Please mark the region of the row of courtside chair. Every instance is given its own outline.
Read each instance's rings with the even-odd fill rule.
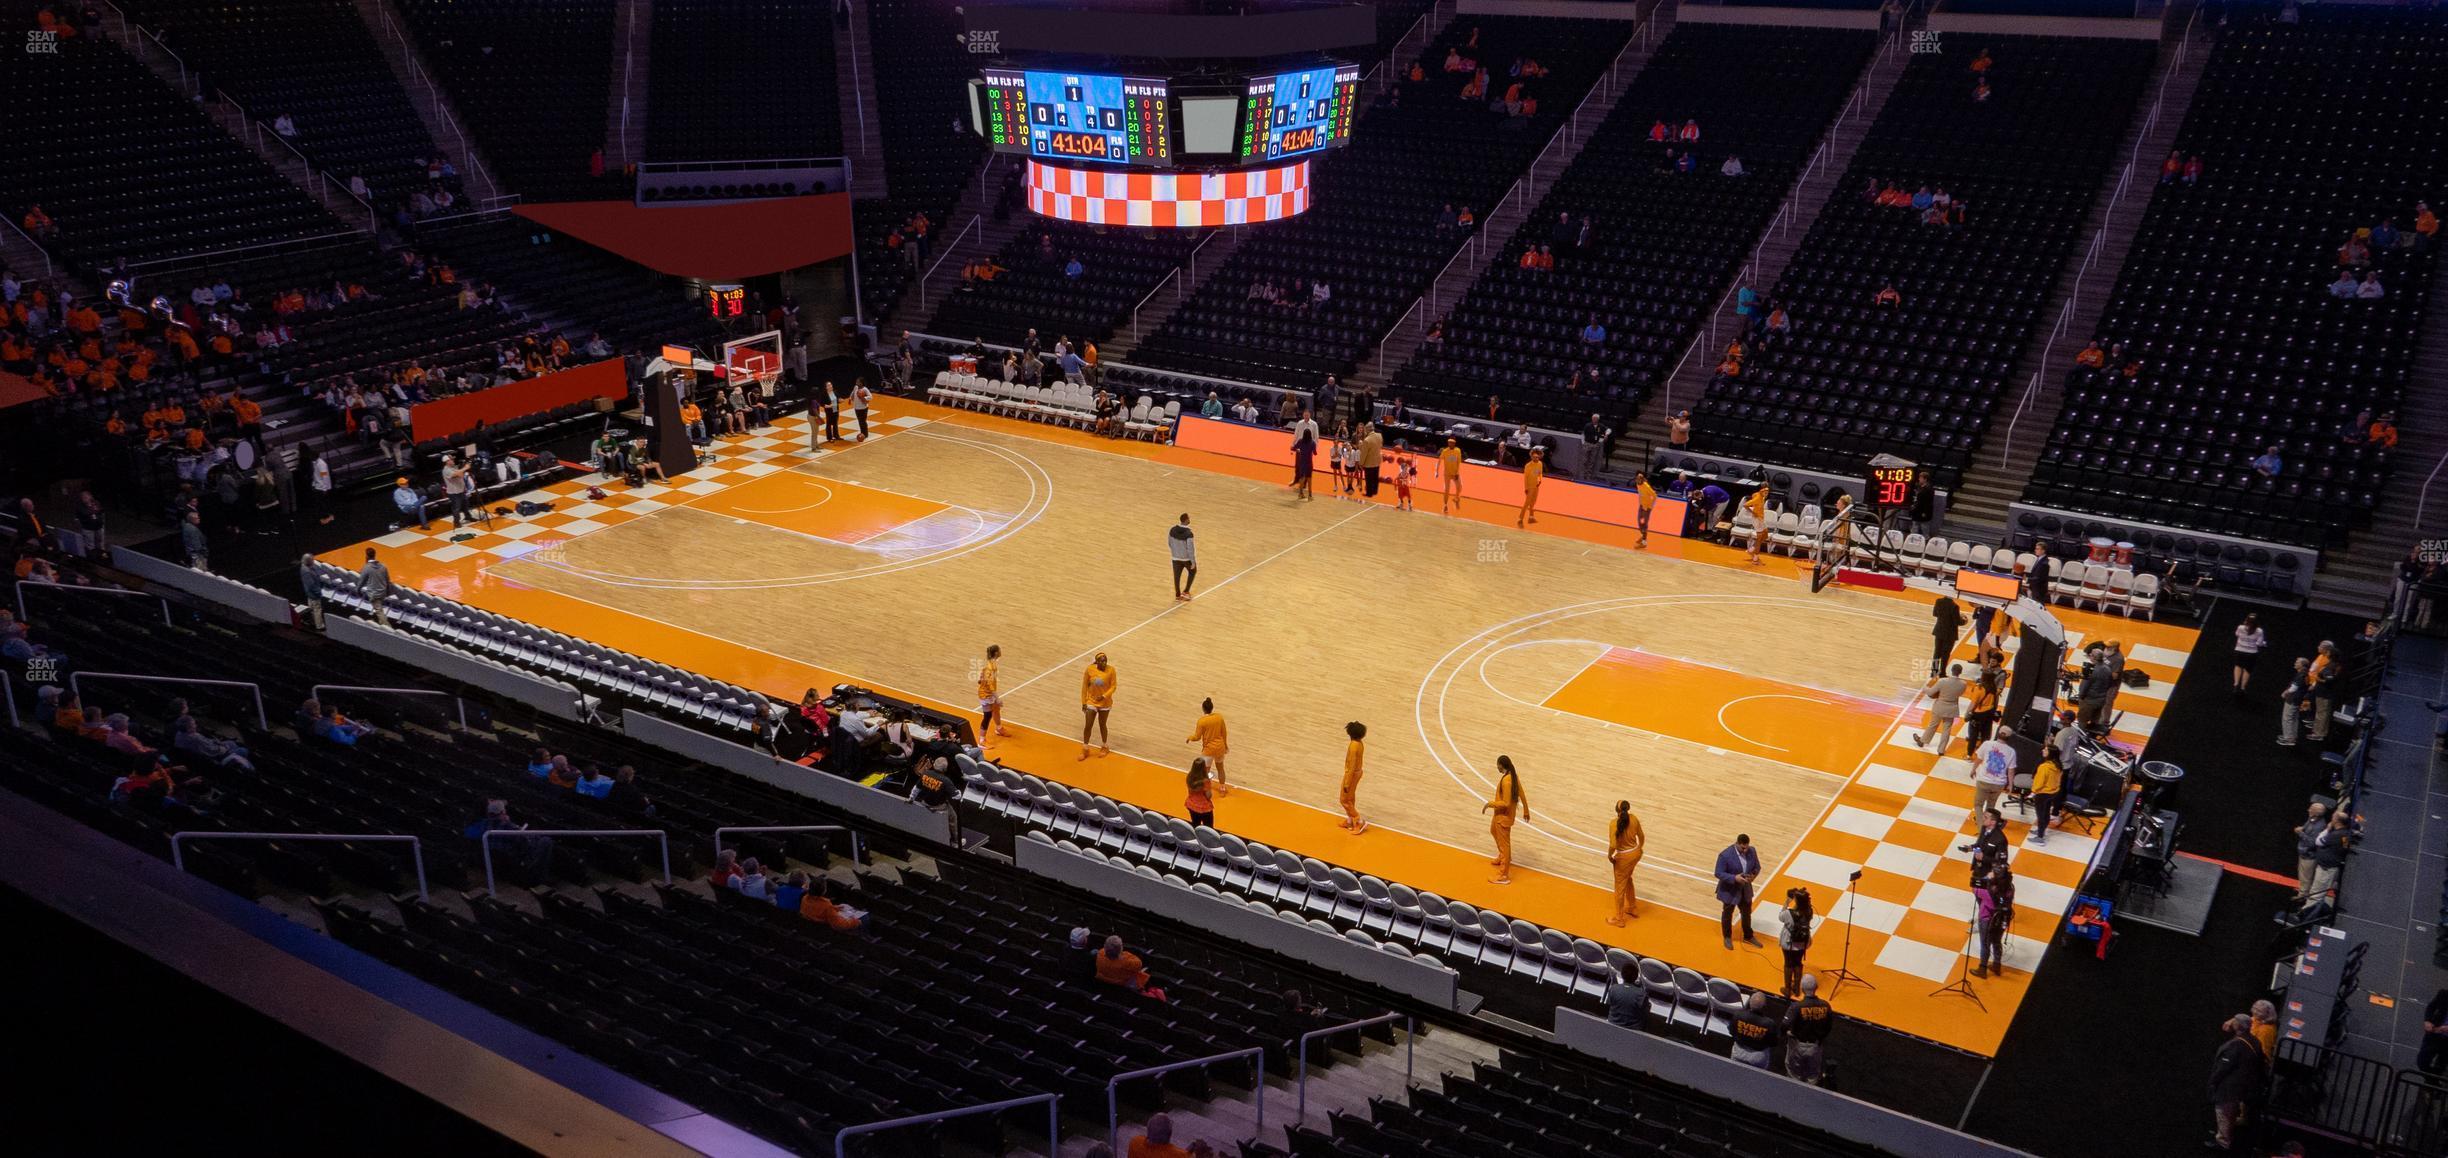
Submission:
[[[929,399],[940,404],[1082,428],[1092,428],[1095,422],[1095,390],[1083,384],[1060,380],[1039,386],[947,370],[939,372],[928,392]],[[1143,395],[1124,414],[1124,432],[1134,437],[1163,438],[1172,430],[1180,415],[1179,401],[1157,404],[1151,396]]]
[[[1347,941],[1444,967],[1483,965],[1586,996],[1601,996],[1618,976],[1643,988],[1653,1019],[1690,1026],[1704,1036],[1728,1034],[1747,992],[1735,983],[1581,938],[1254,842],[977,759],[973,752],[959,756],[967,800],[1012,818],[1025,826],[1023,839],[1041,841],[1198,894],[1228,900]]]
[[[1899,565],[1904,575],[1947,581],[1964,568],[2025,575],[2039,562],[2035,553],[1890,529],[1880,535],[1881,550],[1874,553],[1866,541],[1855,541],[1850,552],[1862,564]],[[2157,574],[2126,567],[2059,558],[2049,586],[2050,601],[2063,605],[2155,619],[2162,579]],[[1816,506],[1807,506],[1800,511],[1770,511],[1767,516],[1769,528],[1768,552],[1799,557],[1815,555],[1834,522],[1823,521]],[[1747,544],[1756,525],[1747,511],[1738,511],[1733,523],[1733,542]]]
[[[394,584],[384,604],[391,627],[429,636],[480,658],[566,678],[576,684],[598,688],[740,732],[756,732],[769,712],[769,701],[756,693],[667,665]],[[372,606],[358,573],[320,562],[314,565],[324,600],[371,615]]]

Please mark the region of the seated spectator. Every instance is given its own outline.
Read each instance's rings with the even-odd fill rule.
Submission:
[[[730,881],[730,887],[741,895],[754,899],[771,900],[770,882],[758,859],[751,857],[738,862],[739,873]]]
[[[156,750],[132,735],[130,718],[122,713],[113,713],[104,720],[105,734],[101,741],[111,750],[127,755],[142,756],[154,754]]]
[[[796,913],[810,888],[810,875],[803,870],[792,871],[781,883],[773,885],[772,900],[777,908]]]
[[[1874,297],[1873,302],[1875,306],[1886,308],[1899,308],[1902,300],[1899,290],[1893,283],[1888,283],[1881,288]]]
[[[496,831],[523,831],[527,826],[512,819],[504,799],[487,800],[485,816],[464,830],[468,837],[492,846],[495,859],[521,878],[537,881],[551,861],[553,840],[549,837],[537,837],[520,840],[498,842],[486,841],[485,834]]]
[[[566,756],[557,755],[553,759],[552,765],[547,775],[547,782],[553,788],[574,791],[580,778]]]
[[[2371,262],[2370,247],[2367,239],[2369,230],[2358,230],[2338,251],[2338,265],[2357,268],[2368,266]]]
[[[336,706],[324,707],[310,699],[301,713],[313,712],[305,731],[315,738],[345,746],[353,746],[361,739],[375,730],[371,726],[355,722],[344,716]]]
[[[633,766],[623,765],[614,773],[613,782],[603,798],[614,808],[647,816],[655,816],[656,810],[650,798],[635,784],[636,772]]]
[[[2398,444],[2399,436],[2393,413],[2384,413],[2369,426],[2366,437],[2370,444],[2381,449],[2392,449]]]
[[[862,910],[838,904],[830,897],[831,881],[829,877],[819,876],[813,879],[812,886],[800,903],[799,910],[801,916],[841,932],[854,931],[862,927],[868,914]]]
[[[2079,366],[2095,369],[2101,368],[2105,363],[2105,354],[2098,340],[2094,339],[2085,346],[2075,357],[2075,363]]]
[[[1738,156],[1729,154],[1721,165],[1720,171],[1722,176],[1731,177],[1740,177],[1745,176],[1747,172]]]
[[[1225,407],[1217,393],[1211,389],[1200,408],[1200,415],[1205,418],[1214,419],[1223,418],[1225,411]]]
[[[1580,331],[1580,339],[1587,345],[1601,345],[1607,340],[1607,330],[1594,314]]]
[[[237,743],[219,739],[203,732],[193,716],[181,714],[174,724],[173,748],[202,763],[251,771],[253,766],[244,747]]]
[[[1603,1001],[1606,1019],[1612,1024],[1636,1030],[1643,1029],[1647,1012],[1647,994],[1635,977],[1619,970],[1612,973],[1612,982],[1604,992]]]
[[[2182,176],[2185,165],[2181,150],[2172,150],[2161,166],[2159,173],[2159,185],[2168,185],[2176,183]]]
[[[574,788],[577,794],[595,799],[604,799],[616,782],[612,776],[597,768],[590,767],[582,773]]]
[[[2376,270],[2367,272],[2359,284],[2355,295],[2358,300],[2374,300],[2382,298],[2385,292]]]
[[[2204,161],[2199,155],[2194,155],[2188,159],[2185,165],[2182,179],[2185,186],[2192,186],[2198,182],[2204,170]]]
[[[2328,287],[2329,296],[2340,299],[2350,300],[2356,297],[2361,287],[2359,281],[2351,270],[2341,269],[2336,279]]]
[[[2415,208],[2414,243],[2418,249],[2427,249],[2436,243],[2439,230],[2438,218],[2425,202],[2417,202]]]
[[[2280,447],[2272,445],[2261,455],[2251,460],[2251,465],[2257,474],[2265,478],[2275,477],[2283,472],[2283,460],[2280,454]]]
[[[1190,1158],[1190,1151],[1173,1143],[1174,1127],[1168,1113],[1157,1112],[1146,1121],[1144,1136],[1132,1140],[1127,1149],[1125,1158]]]
[[[1251,398],[1244,396],[1236,400],[1231,409],[1231,414],[1234,420],[1246,424],[1257,424],[1261,419],[1260,410]]]
[[[1150,981],[1140,956],[1128,950],[1119,935],[1109,935],[1096,955],[1094,966],[1096,980],[1105,984],[1123,986],[1136,990],[1143,990]]]
[[[708,873],[708,883],[718,889],[734,888],[742,872],[736,849],[718,849],[716,861]]]
[[[526,766],[526,770],[529,775],[540,779],[549,777],[552,772],[554,759],[547,749],[538,746],[532,754]]]

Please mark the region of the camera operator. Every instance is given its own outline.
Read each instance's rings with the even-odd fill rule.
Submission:
[[[1781,994],[1791,999],[1800,991],[1804,959],[1812,938],[1814,917],[1812,896],[1807,888],[1795,887],[1787,891],[1779,944],[1783,954],[1784,974]]]

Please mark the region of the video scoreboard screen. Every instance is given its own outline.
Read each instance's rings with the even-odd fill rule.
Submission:
[[[1243,162],[1278,160],[1343,145],[1349,142],[1361,73],[1357,65],[1333,64],[1249,79],[1238,154]]]
[[[1166,167],[1173,163],[1168,85],[1161,79],[1049,71],[988,69],[981,72],[980,127],[993,149],[1047,159]]]

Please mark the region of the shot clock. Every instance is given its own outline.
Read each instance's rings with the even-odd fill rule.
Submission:
[[[1889,454],[1882,454],[1870,460],[1867,476],[1869,505],[1874,512],[1909,511],[1918,487],[1925,475],[1924,469],[1914,463]]]

